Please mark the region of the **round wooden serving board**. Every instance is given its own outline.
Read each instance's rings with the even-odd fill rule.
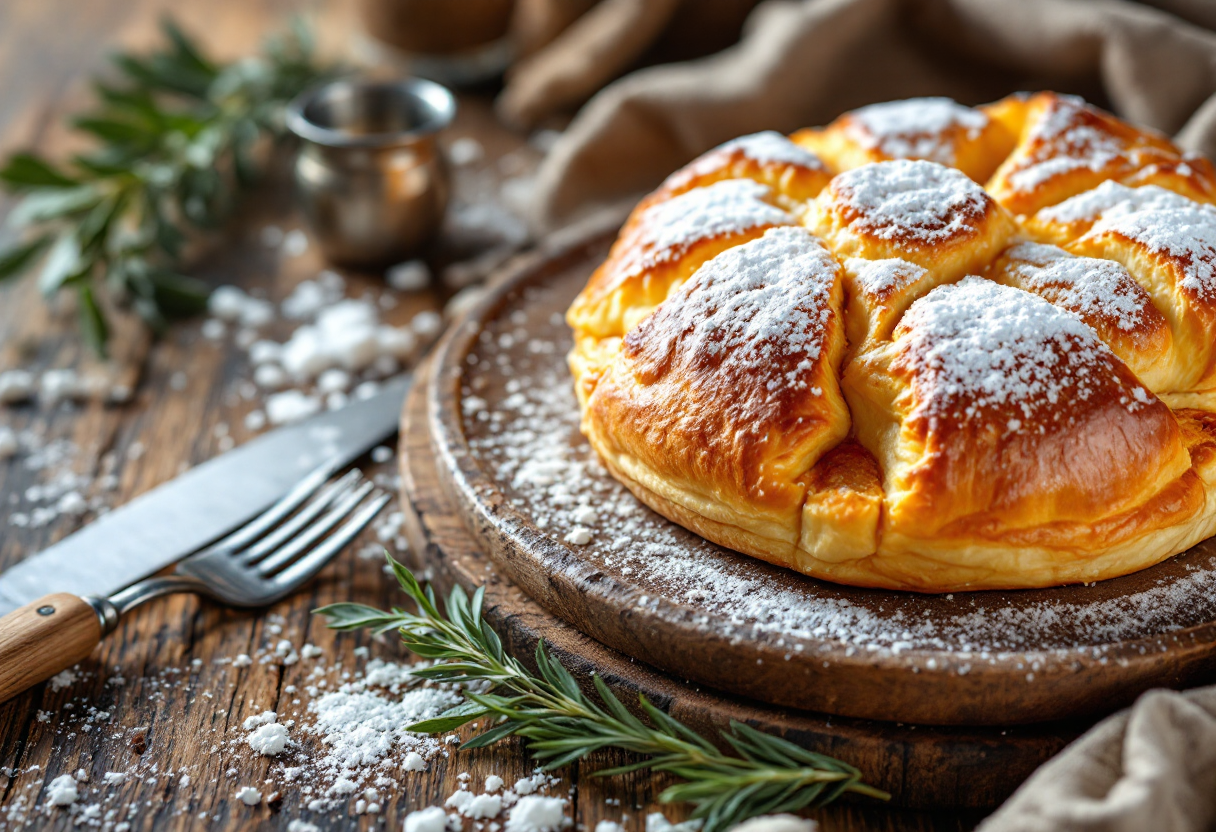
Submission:
[[[845,760],[862,770],[866,782],[892,793],[892,804],[913,809],[989,810],[998,805],[1037,768],[1090,725],[1085,721],[1009,728],[923,727],[831,716],[763,705],[682,682],[608,648],[551,614],[504,577],[470,532],[460,509],[446,490],[433,451],[424,384],[416,384],[405,407],[401,438],[402,503],[412,566],[445,593],[457,582],[468,591],[485,586],[484,614],[503,639],[506,650],[535,669],[532,657],[542,637],[551,651],[592,694],[589,676],[598,673],[626,704],[636,703],[638,693],[706,736],[714,737],[734,719],[781,735],[809,749]]]
[[[611,648],[679,678],[758,701],[834,715],[925,725],[1005,725],[1091,717],[1111,712],[1152,686],[1188,686],[1212,677],[1216,647],[1216,544],[1210,541],[1147,571],[1097,584],[1040,590],[927,595],[855,588],[821,582],[716,546],[649,511],[605,472],[578,431],[578,412],[564,357],[572,341],[562,313],[608,250],[616,229],[612,222],[550,240],[535,256],[520,265],[440,342],[424,392],[430,440],[441,485],[478,545],[504,574],[545,610]]]

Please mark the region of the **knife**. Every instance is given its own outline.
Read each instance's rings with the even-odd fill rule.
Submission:
[[[407,376],[386,383],[374,396],[272,431],[200,465],[112,511],[54,545],[0,573],[0,617],[53,591],[77,595],[109,595],[170,565],[249,521],[287,493],[305,475],[327,461],[337,470],[346,466],[395,433],[411,378]]]

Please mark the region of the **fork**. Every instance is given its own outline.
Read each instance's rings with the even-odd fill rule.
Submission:
[[[180,562],[172,575],[145,579],[109,597],[50,594],[0,619],[0,703],[85,659],[102,638],[114,631],[123,615],[145,602],[172,593],[191,592],[232,607],[244,608],[265,607],[281,599],[309,580],[361,532],[391,499],[354,470],[331,482],[332,467],[327,465],[310,473],[276,504],[235,532]]]

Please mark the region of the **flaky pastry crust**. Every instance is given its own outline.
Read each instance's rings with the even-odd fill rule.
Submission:
[[[658,513],[717,543],[812,576],[848,584],[929,592],[1046,586],[1103,579],[1146,568],[1216,533],[1216,207],[1216,173],[1209,162],[1069,96],[1039,92],[972,109],[944,99],[921,99],[862,108],[821,129],[743,137],[710,152],[673,175],[634,210],[609,255],[567,313],[576,338],[570,358],[586,435],[611,473]]]

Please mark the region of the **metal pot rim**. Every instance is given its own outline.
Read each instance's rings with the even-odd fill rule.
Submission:
[[[286,112],[286,126],[296,136],[308,142],[327,147],[338,148],[376,149],[405,145],[438,132],[450,125],[456,113],[456,102],[452,93],[444,86],[425,79],[412,77],[398,80],[385,81],[363,79],[345,79],[326,82],[312,87],[295,98],[288,106]],[[418,125],[405,130],[373,133],[357,133],[320,124],[306,115],[307,108],[315,102],[338,91],[358,92],[368,90],[396,91],[423,104],[427,117]]]

